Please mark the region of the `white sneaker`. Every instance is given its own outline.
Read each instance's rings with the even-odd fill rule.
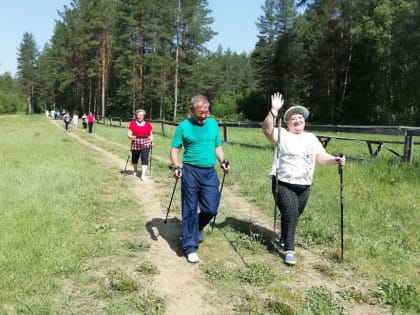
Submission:
[[[203,230],[199,230],[199,241],[200,243],[204,241],[205,237],[205,231]]]
[[[296,256],[294,251],[286,251],[284,259],[284,262],[289,265],[295,265],[296,263]]]
[[[195,263],[199,262],[199,258],[197,254],[198,253],[191,253],[187,255],[187,261],[191,263]]]
[[[137,177],[137,172],[133,172],[133,176],[136,177]]]

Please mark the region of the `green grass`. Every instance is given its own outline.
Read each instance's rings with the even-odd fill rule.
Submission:
[[[122,257],[128,260],[133,254],[133,246],[122,246],[126,244],[137,244],[135,252],[141,254],[141,249],[147,249],[142,238],[146,238],[146,233],[135,235],[140,239],[123,239],[127,232],[140,229],[146,222],[138,215],[134,218],[132,213],[138,213],[139,204],[128,196],[127,183],[95,152],[80,144],[77,140],[38,116],[0,116],[0,134],[2,175],[0,179],[0,279],[0,313],[11,314],[80,314],[104,312],[110,314],[132,313],[149,306],[147,299],[160,300],[154,292],[148,292],[138,284],[138,280],[111,271]],[[103,287],[99,284],[110,278],[114,284],[107,289],[120,292],[107,297],[102,294]],[[164,305],[160,303],[161,311],[148,314],[163,314]],[[98,301],[102,306],[102,311],[98,311]]]
[[[97,154],[84,147],[55,127],[37,117],[0,117],[2,153],[0,162],[4,165],[0,182],[1,205],[0,258],[0,313],[47,314],[59,313],[59,309],[68,308],[68,313],[78,313],[83,307],[76,301],[80,299],[89,306],[99,300],[105,305],[104,314],[136,313],[163,314],[165,305],[158,293],[149,291],[116,266],[114,262],[140,255],[151,247],[141,234],[137,239],[115,238],[117,232],[144,229],[144,221],[132,219],[132,213],[140,206],[127,196],[127,184],[106,165]],[[366,292],[345,286],[337,295],[317,285],[306,291],[298,287],[296,276],[302,272],[298,264],[294,269],[285,267],[270,242],[268,230],[257,231],[247,218],[235,218],[235,207],[222,200],[216,228],[200,249],[201,267],[210,286],[220,292],[220,297],[231,302],[233,314],[339,314],[342,309],[339,298],[357,303],[376,303],[409,314],[418,312],[419,289],[419,211],[420,169],[418,165],[419,149],[416,145],[414,164],[410,166],[400,162],[398,158],[386,151],[380,153],[376,159],[349,163],[344,167],[345,263],[339,263],[340,212],[339,179],[336,167],[317,166],[309,203],[299,223],[297,243],[318,252],[326,261],[313,267],[329,279],[339,282],[340,270],[348,268],[367,283]],[[273,207],[271,184],[267,174],[271,166],[272,150],[260,131],[248,129],[234,130],[229,133],[235,139],[265,145],[266,149],[247,148],[237,145],[225,145],[224,150],[233,170],[225,179],[225,185],[250,202],[261,215],[271,219]],[[154,126],[156,131],[153,152],[153,176],[158,186],[168,196],[161,204],[168,204],[174,181],[168,169],[170,138],[159,135],[160,126]],[[77,134],[86,140],[102,147],[123,159],[127,158],[129,144],[126,128],[113,128],[96,124],[94,133],[104,139],[93,137],[78,129]],[[332,141],[328,146],[329,152],[343,152],[349,156],[367,155],[366,143]],[[140,260],[133,264],[133,272],[147,279],[157,272],[152,264]],[[177,190],[170,217],[180,217],[179,194]],[[129,291],[110,285],[110,279]],[[172,135],[175,128],[166,127],[167,135]]]
[[[417,275],[420,262],[418,250],[420,223],[418,192],[420,188],[419,146],[415,146],[414,162],[411,166],[401,162],[398,157],[385,150],[379,153],[376,159],[370,159],[366,142],[332,140],[328,146],[328,151],[333,153],[342,152],[350,157],[363,158],[364,162],[350,161],[344,168],[344,231],[345,241],[344,262],[359,276],[366,279],[370,285],[369,289],[374,292],[379,283],[388,280],[394,283],[402,283],[415,290],[411,293],[418,299],[420,283]],[[317,166],[311,197],[298,226],[298,243],[317,251],[329,262],[315,267],[329,277],[335,277],[340,267],[340,204],[339,177],[336,167]],[[225,186],[231,188],[250,202],[265,216],[272,217],[273,201],[270,193],[271,183],[266,176],[271,166],[272,156],[272,149],[259,130],[244,128],[229,128],[230,140],[243,143],[263,145],[266,149],[247,148],[239,145],[224,145],[226,158],[230,161],[232,170],[225,182]],[[236,269],[237,265],[224,267],[223,263],[209,255],[206,259],[213,261],[205,272],[216,279],[217,285],[224,292],[232,292],[232,295],[241,297],[241,301],[256,312],[268,312],[263,306],[263,301],[255,298],[255,286],[250,285],[251,289],[244,285]],[[160,126],[155,126],[155,142],[154,153],[167,158],[170,143],[175,127],[165,126],[166,137],[159,136]],[[238,248],[248,247],[252,245],[252,231],[238,232],[227,232],[223,234],[236,233],[230,241],[240,253],[244,255]],[[401,141],[403,137],[372,135],[339,134],[342,136],[376,140],[394,140]],[[215,233],[211,237],[216,240],[215,246],[210,249],[219,251],[221,242],[226,241]],[[264,246],[257,256],[265,261],[272,259]],[[299,304],[303,309],[305,303],[291,294],[289,301],[296,300],[294,311],[298,312]],[[117,128],[104,127],[104,133],[122,134]],[[404,309],[400,302],[390,299],[389,306]],[[274,291],[267,288],[260,293],[273,294],[274,299],[279,298]],[[402,145],[387,145],[402,153]],[[371,300],[373,296],[358,298],[356,292],[354,300]],[[168,170],[162,166],[160,176],[168,176]],[[413,311],[413,307],[409,302],[406,311]],[[120,141],[121,136],[112,136],[115,141]],[[247,299],[248,295],[253,295],[254,299]],[[221,213],[225,212],[222,201]],[[218,221],[225,218],[220,214]],[[233,248],[221,249],[227,252]],[[250,310],[246,307],[244,313]]]
[[[330,315],[343,314],[343,310],[344,311],[330,291],[323,287],[312,287],[307,294],[305,300],[307,307],[307,313],[309,314]]]
[[[381,282],[374,294],[378,298],[381,303],[385,304],[390,305],[394,311],[400,309],[404,311],[411,312],[420,313],[420,301],[418,293],[412,285],[393,282],[387,281],[386,280]]]

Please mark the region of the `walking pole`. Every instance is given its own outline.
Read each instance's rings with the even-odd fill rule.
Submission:
[[[152,150],[153,146],[150,146],[149,157],[149,171],[151,175],[152,172]]]
[[[274,208],[273,229],[275,233],[276,231],[277,213],[278,203],[278,199],[277,201],[278,195],[278,181],[279,169],[280,149],[280,141],[281,121],[281,115],[278,122],[278,137],[276,145],[276,163],[275,192],[275,199]]]
[[[128,153],[128,155],[124,169],[124,174],[125,174],[129,159],[131,155],[131,147],[132,147],[130,143],[129,155]]]
[[[343,166],[341,165],[338,166],[338,171],[340,179],[340,206],[341,226],[341,262],[343,262],[344,258],[344,207],[343,186]],[[340,157],[344,156],[342,155],[344,154],[340,154]]]
[[[168,217],[170,209],[174,195],[178,180],[178,179],[177,177],[173,188],[173,189],[172,193],[168,207],[165,219],[164,220],[164,224],[168,223],[167,222]]]
[[[222,182],[220,187],[219,196],[219,200],[220,200],[224,185],[225,177],[226,177],[226,173],[223,174]],[[211,230],[212,233],[215,225],[216,217],[218,215],[215,215],[213,219]],[[226,167],[228,167],[229,163],[227,160],[225,163]]]
[[[126,170],[130,156],[130,153],[127,158],[126,163],[124,168],[124,172],[125,174]]]

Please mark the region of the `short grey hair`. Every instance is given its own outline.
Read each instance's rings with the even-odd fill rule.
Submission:
[[[139,109],[135,111],[136,115],[136,116],[140,113],[144,114],[145,117],[146,115],[146,111],[143,109]]]
[[[191,100],[191,108],[189,109],[194,110],[197,106],[202,105],[210,105],[210,104],[207,97],[203,95],[195,95]]]

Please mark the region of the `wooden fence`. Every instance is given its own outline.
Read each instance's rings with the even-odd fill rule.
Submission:
[[[374,159],[382,149],[386,150],[397,156],[407,163],[412,163],[414,154],[414,145],[419,145],[420,142],[414,142],[414,137],[420,136],[420,127],[400,126],[360,126],[338,125],[315,125],[307,124],[305,130],[314,132],[325,148],[332,139],[344,141],[361,141],[366,143],[370,156]],[[404,141],[398,141],[380,140],[355,138],[318,134],[318,132],[344,132],[348,133],[365,134],[393,135],[403,137]],[[229,128],[261,128],[262,123],[242,122],[227,122],[219,121],[219,125],[222,129],[223,138],[224,142],[229,143]],[[119,117],[97,117],[97,123],[108,124],[111,126],[127,128],[130,120]],[[152,121],[155,125],[159,124],[161,129],[160,132],[165,137],[165,126],[176,126],[179,124],[174,122],[157,120],[158,121]],[[402,154],[387,146],[389,144],[398,144],[404,146]],[[260,147],[256,145],[240,144],[245,146]]]

